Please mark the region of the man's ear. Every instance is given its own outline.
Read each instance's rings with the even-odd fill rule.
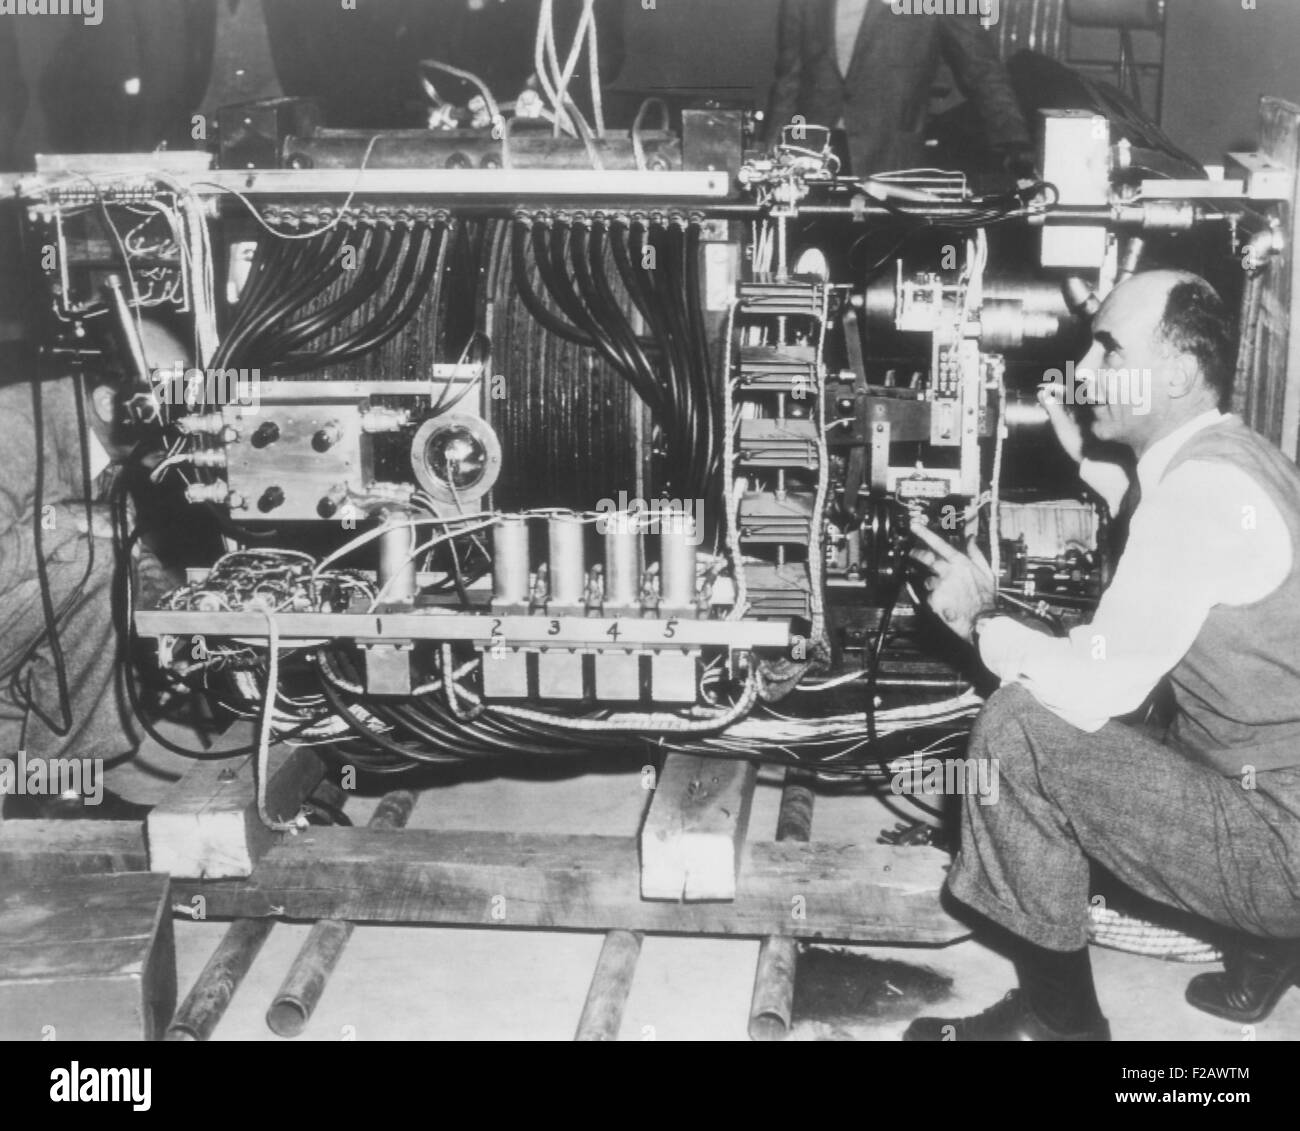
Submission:
[[[1181,353],[1171,358],[1167,374],[1167,391],[1171,399],[1179,399],[1193,392],[1198,384],[1200,376],[1200,365],[1198,360],[1193,354]]]
[[[94,413],[98,420],[105,425],[110,425],[115,422],[117,413],[117,400],[115,390],[108,386],[100,385],[92,389],[91,400]]]

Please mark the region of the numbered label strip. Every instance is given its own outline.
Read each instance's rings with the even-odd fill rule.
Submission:
[[[788,621],[715,621],[688,619],[600,618],[523,616],[431,615],[416,613],[378,614],[273,613],[280,638],[285,642],[320,638],[409,641],[467,642],[484,648],[567,649],[641,651],[719,647],[738,649],[787,649],[792,639]],[[139,635],[156,638],[198,635],[266,639],[267,617],[259,612],[197,612],[158,610],[136,612],[136,625]]]

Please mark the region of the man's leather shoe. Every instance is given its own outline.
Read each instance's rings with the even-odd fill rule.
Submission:
[[[1265,1019],[1290,985],[1300,985],[1300,941],[1290,940],[1278,943],[1260,939],[1224,948],[1224,971],[1196,975],[1187,986],[1186,999],[1191,1005],[1214,1016],[1241,1023],[1252,1023]]]
[[[1017,989],[1009,992],[1001,1001],[978,1015],[966,1018],[945,1018],[923,1017],[914,1021],[904,1033],[903,1041],[968,1041],[988,1042],[1011,1041],[1110,1041],[1109,1023],[1102,1017],[1091,1027],[1077,1032],[1062,1033],[1046,1025],[1034,1012],[1022,991]]]

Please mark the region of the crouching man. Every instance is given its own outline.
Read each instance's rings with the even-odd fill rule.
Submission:
[[[1300,472],[1281,452],[1221,408],[1228,400],[1234,365],[1229,319],[1214,289],[1196,276],[1154,271],[1132,277],[1114,290],[1093,320],[1093,346],[1082,365],[1104,380],[1107,371],[1150,372],[1149,403],[1127,404],[1097,388],[1094,436],[1134,450],[1140,494],[1125,550],[1092,622],[1057,640],[996,613],[994,578],[977,551],[967,557],[923,529],[913,556],[934,575],[927,582],[931,607],[1002,682],[976,722],[969,756],[997,760],[1001,789],[996,806],[965,799],[960,851],[946,884],[951,894],[1009,936],[1020,986],[989,1010],[969,1018],[919,1018],[907,1029],[905,1040],[1109,1040],[1109,1027],[1098,1006],[1087,949],[1090,861],[1097,861],[1141,894],[1240,932],[1222,972],[1194,978],[1187,999],[1201,1009],[1241,1022],[1262,1019],[1300,973]],[[1135,710],[1167,674],[1176,697],[1176,716],[1164,742],[1115,719]]]

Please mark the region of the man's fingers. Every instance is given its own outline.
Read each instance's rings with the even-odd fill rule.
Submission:
[[[911,526],[912,533],[940,558],[946,561],[952,561],[960,557],[960,553],[944,540],[935,534],[926,527],[918,523]]]

